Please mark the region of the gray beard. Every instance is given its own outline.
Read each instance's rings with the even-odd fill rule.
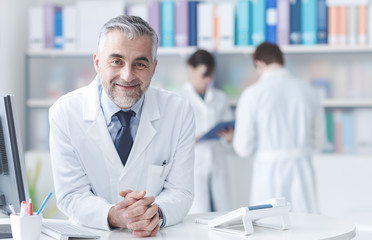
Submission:
[[[111,88],[108,93],[108,95],[113,102],[121,108],[125,108],[126,109],[131,107],[141,98],[143,94],[142,90],[138,91],[135,96],[129,96],[129,94],[123,93],[120,97],[119,94],[115,94],[113,88]]]
[[[149,85],[144,89],[139,88],[138,92],[131,93],[125,92],[121,92],[122,94],[115,93],[114,83],[108,87],[102,80],[102,85],[104,89],[109,97],[116,105],[120,107],[120,108],[127,109],[133,106],[144,94],[147,90],[149,86]]]

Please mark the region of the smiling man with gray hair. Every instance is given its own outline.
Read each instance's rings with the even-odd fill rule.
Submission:
[[[101,31],[97,52],[94,56],[94,65],[97,75],[90,85],[76,90],[61,97],[51,108],[49,113],[50,123],[50,147],[58,207],[69,217],[86,226],[102,229],[125,228],[131,229],[136,236],[155,236],[161,227],[173,225],[182,220],[189,210],[193,197],[194,132],[195,130],[193,112],[189,104],[182,98],[167,91],[150,87],[150,83],[156,69],[158,38],[153,29],[139,17],[131,16],[119,16],[108,21]]]

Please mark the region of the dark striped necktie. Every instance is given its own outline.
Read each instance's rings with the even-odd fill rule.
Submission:
[[[119,130],[114,142],[117,151],[120,157],[123,164],[124,167],[131,150],[133,144],[133,140],[131,135],[130,132],[130,120],[132,116],[135,116],[135,112],[131,110],[125,112],[123,111],[119,111],[115,114],[118,118],[122,126]]]

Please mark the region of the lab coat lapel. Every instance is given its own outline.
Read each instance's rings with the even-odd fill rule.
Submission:
[[[204,100],[206,104],[210,104],[213,100],[214,98],[214,94],[211,88],[212,87],[208,87],[205,94]]]
[[[187,82],[185,86],[186,91],[190,92],[189,93],[190,98],[189,99],[194,107],[200,108],[201,111],[204,111],[208,109],[208,108],[205,101],[203,100],[195,90],[192,85],[188,82]]]
[[[159,109],[157,100],[153,90],[149,88],[145,95],[141,116],[140,123],[136,135],[133,146],[132,148],[125,167],[121,175],[121,179],[127,172],[133,171],[136,166],[141,166],[142,162],[139,161],[144,161],[144,157],[140,155],[142,155],[148,146],[151,142],[157,131],[156,130],[152,122],[159,119],[160,117]]]
[[[93,82],[88,86],[83,101],[84,108],[83,109],[83,119],[87,126],[87,135],[91,137],[107,158],[110,164],[108,165],[115,169],[122,169],[122,164],[119,156],[114,145],[106,125],[105,119],[101,109],[98,91],[99,77],[98,79],[98,75]],[[112,173],[111,169],[107,169]]]

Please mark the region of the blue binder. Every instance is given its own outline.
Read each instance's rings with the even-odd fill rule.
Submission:
[[[290,44],[301,44],[301,0],[292,0],[294,1],[290,1]]]
[[[161,4],[161,46],[166,47],[174,47],[175,45],[175,6],[173,1],[162,1]]]
[[[278,20],[277,7],[277,1],[275,0],[267,0],[266,5],[266,39],[267,41],[272,43],[275,44],[277,43],[277,24]]]
[[[63,19],[62,19],[63,17],[61,8],[59,8],[55,10],[54,15],[54,28],[55,26],[54,33],[54,48],[59,48],[59,49],[63,48],[63,27],[62,25]]]
[[[264,0],[252,0],[253,6],[252,4],[253,14],[253,22],[252,37],[252,41],[255,46],[260,44],[266,40],[266,1]]]
[[[320,44],[327,44],[328,42],[328,11],[326,3],[326,0],[318,0],[317,3],[318,10],[317,21],[318,19],[317,24],[318,27],[317,32],[317,43]]]
[[[239,46],[243,46],[252,45],[252,15],[251,17],[252,11],[252,4],[250,0],[238,0],[236,7],[236,45]]]
[[[235,124],[235,121],[229,121],[227,122],[221,122],[216,125],[209,131],[201,137],[200,137],[198,141],[212,140],[219,139],[218,132],[222,131],[223,130],[227,130],[230,128],[234,128]]]
[[[189,46],[197,46],[197,6],[198,2],[196,1],[190,1],[188,4],[188,10],[189,28],[189,35],[188,33],[189,39]]]
[[[317,43],[317,0],[302,0],[301,11],[301,19],[302,39],[302,43],[306,45],[313,45]]]

